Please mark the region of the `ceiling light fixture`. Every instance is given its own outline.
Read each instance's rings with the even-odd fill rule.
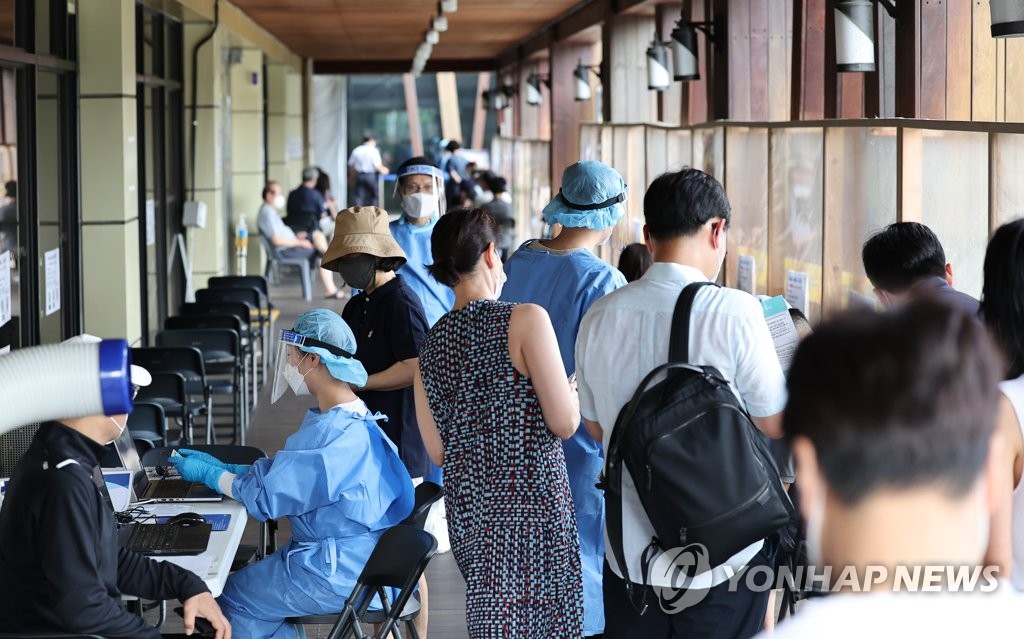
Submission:
[[[526,104],[533,106],[539,106],[543,104],[543,96],[541,88],[542,84],[550,87],[550,77],[542,77],[535,72],[532,72],[528,77],[526,81]]]
[[[666,45],[657,39],[657,32],[646,52],[646,59],[648,86],[650,90],[664,91],[668,89],[672,82],[671,73],[668,66],[668,57]]]
[[[586,101],[592,99],[592,91],[588,71],[592,72],[600,82],[602,80],[598,65],[590,66],[584,65],[581,59],[573,73],[575,80],[575,101]]]
[[[872,72],[876,70],[874,32],[874,2],[878,1],[892,18],[896,19],[896,9],[890,0],[837,0],[834,11],[836,50],[836,72]]]

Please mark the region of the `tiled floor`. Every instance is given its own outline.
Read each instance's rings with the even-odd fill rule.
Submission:
[[[429,593],[429,637],[433,639],[461,639],[468,636],[465,619],[465,585],[450,553],[435,556],[427,570]],[[282,447],[287,437],[296,429],[305,411],[312,403],[309,397],[299,398],[288,391],[276,404],[270,405],[270,384],[264,384],[258,397],[258,404],[252,415],[246,443],[260,448],[271,455]],[[281,313],[276,328],[290,328],[295,318],[306,310],[317,307],[327,308],[339,313],[344,305],[343,301],[316,299],[309,303],[302,301],[298,280],[285,275],[281,284],[272,287],[270,297]],[[254,520],[250,520],[242,542],[256,544],[259,527]],[[325,636],[330,628],[310,626],[307,630],[309,637]],[[180,621],[173,617],[164,627],[165,632],[180,632]],[[287,521],[283,521],[278,536],[279,543],[288,539],[290,532]]]

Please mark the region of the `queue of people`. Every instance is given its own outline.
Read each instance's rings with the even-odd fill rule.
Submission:
[[[280,551],[232,575],[216,603],[192,574],[106,547],[108,518],[92,494],[96,450],[124,426],[118,419],[62,420],[45,426],[19,471],[54,493],[55,510],[43,511],[24,488],[11,489],[0,520],[0,596],[27,603],[14,613],[0,606],[0,624],[125,636],[157,636],[118,610],[120,591],[184,600],[186,617],[207,616],[222,636],[291,638],[287,617],[336,611],[382,533],[409,515],[416,481],[443,482],[447,534],[465,585],[470,637],[745,638],[773,630],[772,590],[750,577],[806,556],[806,567],[835,569],[817,585],[829,596],[809,603],[773,631],[780,637],[892,635],[1002,635],[1024,600],[1014,588],[1024,584],[1024,219],[999,227],[987,248],[981,302],[955,290],[952,269],[935,234],[921,223],[895,223],[866,239],[861,257],[884,313],[848,310],[811,329],[804,316],[793,313],[802,340],[786,373],[758,298],[716,284],[728,250],[732,210],[720,182],[691,167],[659,175],[643,194],[644,244],[627,247],[616,268],[594,256],[623,216],[628,187],[614,167],[586,160],[565,168],[560,190],[542,212],[545,223],[562,228],[553,239],[528,240],[503,260],[502,224],[493,207],[449,209],[445,185],[468,175],[459,161],[440,167],[419,156],[396,169],[402,212],[395,222],[376,205],[341,210],[321,266],[339,274],[354,295],[340,313],[314,308],[281,333],[271,401],[289,391],[314,402],[279,453],[240,467],[188,449],[173,460],[183,476],[239,501],[258,520],[288,517],[294,535]],[[702,564],[682,529],[678,540],[660,539],[640,486],[652,477],[623,472],[621,508],[606,509],[605,476],[632,416],[636,391],[653,370],[669,361],[679,293],[699,282],[686,323],[686,364],[705,368],[739,404],[750,434],[776,441],[768,476],[790,494],[793,525],[749,537],[718,561]],[[985,567],[994,592],[957,592],[962,583],[939,575],[933,598],[896,574],[935,567]],[[332,216],[309,171],[296,198],[289,249],[316,232],[314,216]],[[10,512],[67,522],[57,546],[78,549],[51,561]],[[89,594],[89,624],[63,624],[82,600],[61,586],[65,582]],[[11,589],[5,573],[38,573],[34,589]],[[877,576],[863,587],[838,580],[843,569]],[[419,636],[427,637],[428,592],[421,580]],[[696,486],[693,499],[713,500],[715,486]],[[265,193],[268,205],[279,204],[280,187]],[[605,544],[613,527],[621,547]]]

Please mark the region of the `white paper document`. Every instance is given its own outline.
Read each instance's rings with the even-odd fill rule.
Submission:
[[[45,260],[45,315],[50,315],[61,309],[60,254],[60,249],[54,249],[45,252],[44,256]]]
[[[793,308],[797,308],[807,316],[809,303],[809,278],[807,272],[791,271],[787,271],[787,275],[785,287],[785,299]]]
[[[10,251],[6,251],[0,254],[0,326],[4,325],[12,319],[12,301],[11,278],[11,265],[12,255]]]
[[[788,371],[800,339],[785,300],[781,295],[762,301],[763,310],[773,341],[777,356],[784,372]]]
[[[738,257],[737,278],[737,289],[744,291],[750,294],[755,294],[756,271],[756,262],[753,256],[747,255],[741,255]]]

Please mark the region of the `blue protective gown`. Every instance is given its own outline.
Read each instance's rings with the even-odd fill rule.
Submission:
[[[624,276],[615,268],[599,259],[588,250],[549,251],[532,240],[521,245],[505,264],[506,281],[500,297],[502,301],[538,304],[547,310],[553,326],[567,375],[575,371],[574,347],[581,320],[591,305],[606,294],[626,284]],[[604,557],[604,495],[595,485],[603,466],[603,455],[601,443],[593,439],[581,424],[574,436],[563,442],[565,457],[579,533],[584,592],[584,631],[587,636],[602,633],[605,625],[602,584],[602,573]]]
[[[234,636],[254,639],[296,637],[293,626],[284,623],[284,617],[339,612],[383,531],[401,522],[410,513],[414,502],[414,487],[396,449],[375,423],[384,416],[360,416],[339,405],[323,414],[317,409],[309,410],[298,431],[288,438],[283,449],[272,458],[257,460],[249,472],[237,475],[231,486],[235,498],[243,503],[251,516],[261,521],[287,516],[292,528],[292,540],[263,560],[231,575],[218,602],[232,625]]]
[[[437,220],[433,219],[423,226],[417,226],[409,223],[404,216],[400,219],[391,223],[390,228],[393,237],[406,254],[407,262],[397,271],[417,294],[422,302],[428,326],[432,327],[440,317],[452,309],[455,297],[453,290],[434,279],[427,269],[427,265],[432,264],[431,235]]]

